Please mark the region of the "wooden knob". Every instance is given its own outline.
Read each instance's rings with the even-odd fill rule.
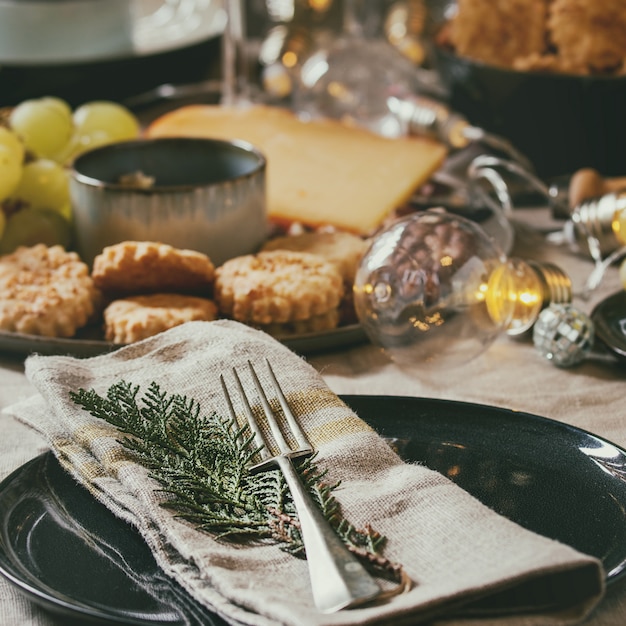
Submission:
[[[583,168],[574,173],[569,184],[569,205],[571,209],[588,199],[601,196],[626,187],[626,176],[622,177],[604,178],[597,170],[590,168]]]
[[[570,181],[569,186],[569,205],[572,209],[578,205],[584,200],[602,195],[604,180],[598,171],[591,168],[584,168],[575,172]]]

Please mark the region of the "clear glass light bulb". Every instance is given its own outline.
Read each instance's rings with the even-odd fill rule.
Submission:
[[[294,107],[301,116],[333,118],[368,129],[384,136],[393,137],[407,134],[407,123],[389,106],[390,102],[410,97],[421,90],[421,84],[414,65],[387,41],[348,36],[338,39],[327,49],[322,48],[305,61],[301,69],[299,85],[294,96]]]
[[[549,301],[572,298],[568,278],[557,268],[508,259],[498,246],[475,222],[437,209],[401,217],[375,236],[357,271],[354,287],[355,308],[361,324],[370,339],[401,367],[420,376],[438,375],[469,362],[481,354],[503,332],[519,333],[529,328]]]

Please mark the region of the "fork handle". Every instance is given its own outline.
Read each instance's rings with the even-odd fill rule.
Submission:
[[[290,458],[282,455],[275,459],[284,476],[289,487],[299,516],[302,537],[306,553],[314,602],[319,611],[326,613],[333,612],[371,600],[381,593],[381,588],[357,559],[349,550],[325,518],[304,486]]]

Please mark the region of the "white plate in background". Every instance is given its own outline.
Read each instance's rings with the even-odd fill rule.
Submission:
[[[36,0],[25,2],[18,0],[0,0],[0,63],[17,66],[42,65],[59,65],[103,61],[152,55],[191,46],[214,37],[224,31],[226,16],[220,0],[89,0],[59,0],[55,2]]]

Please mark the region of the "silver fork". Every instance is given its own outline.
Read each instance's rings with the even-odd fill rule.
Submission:
[[[277,380],[270,363],[266,360],[271,381],[291,433],[298,446],[293,450],[283,434],[252,364],[248,364],[258,395],[278,450],[277,454],[273,455],[254,415],[237,371],[233,368],[235,383],[242,400],[246,417],[260,449],[261,462],[251,468],[255,471],[262,471],[277,466],[282,472],[288,485],[299,516],[302,537],[306,553],[314,602],[319,611],[328,613],[367,602],[381,593],[381,588],[346,546],[327,521],[302,483],[292,461],[293,458],[313,454],[313,449],[292,412]],[[220,379],[232,419],[236,422],[236,414],[223,374]]]

